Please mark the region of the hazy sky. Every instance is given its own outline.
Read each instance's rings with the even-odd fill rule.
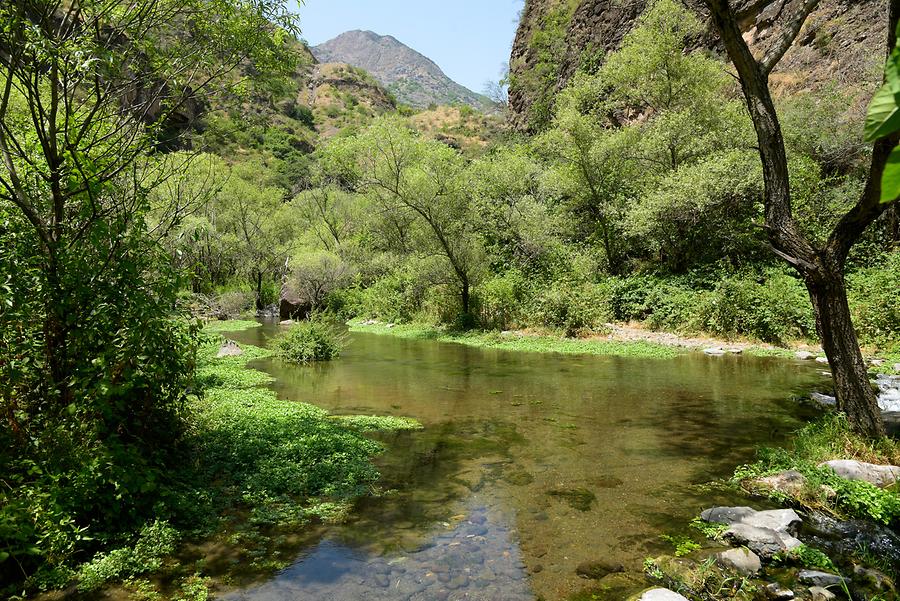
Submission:
[[[357,29],[370,30],[381,35],[392,35],[400,41],[435,61],[450,78],[477,92],[482,92],[486,81],[498,79],[502,65],[508,62],[510,50],[523,0],[455,0],[451,2],[434,0],[307,0],[298,7],[303,37],[313,46],[333,38],[344,31]]]

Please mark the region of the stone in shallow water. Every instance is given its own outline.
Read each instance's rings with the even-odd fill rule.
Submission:
[[[740,524],[763,529],[770,529],[777,532],[794,534],[803,521],[793,509],[783,509],[759,511],[743,506],[741,507],[715,507],[701,512],[701,518],[709,522],[721,523],[731,526]]]
[[[703,351],[706,355],[717,356],[725,355],[726,351],[719,347],[711,347],[713,348],[708,348]]]
[[[716,562],[721,566],[735,571],[739,574],[745,576],[752,576],[759,572],[761,568],[761,562],[759,557],[747,548],[733,548],[716,554]]]
[[[583,578],[599,580],[612,573],[624,572],[624,566],[618,563],[601,560],[594,560],[581,563],[576,568],[576,574]]]
[[[810,395],[810,399],[815,403],[823,407],[834,407],[836,404],[836,398],[833,396],[821,393],[815,392]]]
[[[794,599],[795,595],[792,590],[784,588],[777,583],[768,584],[765,589],[766,597],[774,601],[788,601]]]
[[[819,464],[819,467],[828,467],[839,476],[851,480],[858,480],[868,482],[879,487],[886,487],[895,484],[900,476],[900,467],[889,465],[880,465],[851,460],[833,460]]]
[[[810,360],[815,358],[815,355],[813,353],[806,351],[795,351],[795,357],[800,360]]]
[[[731,526],[723,535],[725,539],[739,545],[743,545],[747,547],[763,559],[770,559],[775,555],[795,548],[802,545],[801,541],[787,533],[774,530],[770,528],[758,527],[743,523],[738,523]]]

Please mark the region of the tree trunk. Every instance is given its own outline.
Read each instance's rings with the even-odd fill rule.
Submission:
[[[875,391],[869,381],[866,365],[859,346],[856,333],[851,318],[842,268],[834,267],[804,276],[814,310],[817,329],[832,372],[838,410],[846,414],[852,428],[856,431],[872,437],[885,435]]]
[[[470,311],[470,288],[468,278],[462,280],[462,311],[464,315],[468,316]]]
[[[265,309],[262,299],[262,285],[263,275],[261,270],[257,270],[256,275],[256,307],[257,311],[261,311]]]

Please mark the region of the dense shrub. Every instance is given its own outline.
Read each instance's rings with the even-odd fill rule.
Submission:
[[[479,286],[476,293],[479,326],[488,329],[507,330],[522,321],[526,290],[526,281],[522,273],[516,270],[512,270],[485,281]]]
[[[900,335],[900,263],[900,253],[891,253],[883,265],[861,269],[847,276],[850,304],[855,326],[860,339],[864,344],[887,345],[898,340]]]
[[[336,330],[334,325],[320,316],[314,315],[308,319],[292,325],[289,330],[275,340],[274,347],[278,355],[285,360],[299,364],[321,361],[327,361],[339,356],[344,343],[343,338]]]
[[[532,324],[560,329],[568,336],[574,336],[598,330],[610,317],[605,289],[589,283],[571,284],[567,282],[554,282],[551,286],[539,293],[533,301]]]

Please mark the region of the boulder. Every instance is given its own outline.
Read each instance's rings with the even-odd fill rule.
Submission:
[[[852,557],[859,553],[859,549],[867,549],[869,553],[886,561],[896,570],[900,567],[900,537],[889,528],[873,522],[858,520],[841,521],[819,512],[809,512],[804,525],[804,540],[809,545],[823,550],[831,557]]]
[[[820,467],[828,467],[840,477],[850,480],[858,480],[868,482],[876,486],[884,488],[895,484],[900,476],[900,467],[891,465],[880,465],[851,460],[833,460],[819,464]]]
[[[308,301],[301,297],[299,293],[286,283],[282,287],[279,303],[279,320],[298,319],[303,319],[307,318],[312,309],[312,305]]]
[[[837,598],[836,594],[823,587],[816,586],[810,588],[808,592],[812,601],[831,601]]]
[[[231,340],[226,340],[219,350],[217,354],[217,358],[239,356],[243,354],[243,350],[239,346],[237,343]]]
[[[822,587],[829,587],[841,584],[845,580],[840,576],[835,574],[814,570],[801,570],[798,575],[798,580],[805,584]]]
[[[661,588],[654,588],[644,592],[638,599],[638,601],[688,601],[684,596],[669,589]]]
[[[742,545],[747,547],[761,558],[768,560],[776,555],[798,547],[804,543],[787,533],[774,530],[770,528],[760,527],[742,523],[733,524],[723,535],[723,538],[737,545]]]
[[[863,584],[868,588],[879,593],[886,593],[896,594],[895,587],[892,579],[884,573],[874,569],[864,567],[856,564],[853,569],[854,579]]]
[[[758,573],[762,566],[760,558],[754,553],[748,549],[744,548],[734,548],[716,554],[716,561],[721,567],[732,570],[743,576],[752,576]]]
[[[795,351],[795,357],[799,360],[810,360],[815,358],[815,355],[813,353],[806,351]]]
[[[811,401],[823,407],[832,407],[836,406],[836,398],[833,396],[815,392],[810,395]]]
[[[725,355],[727,351],[720,347],[710,347],[712,348],[707,348],[702,351],[706,354],[713,356],[718,356]]]
[[[594,560],[581,563],[576,568],[576,574],[583,578],[597,580],[601,579],[610,574],[624,572],[626,568],[620,563],[612,562],[601,560]]]
[[[792,590],[784,588],[779,583],[770,583],[765,588],[765,592],[767,599],[774,601],[789,601],[795,598],[795,594]]]
[[[787,470],[776,474],[756,479],[750,483],[756,488],[772,492],[777,492],[789,497],[798,496],[806,485],[807,480],[801,473],[795,470]]]
[[[801,519],[793,509],[783,509],[760,511],[745,506],[741,507],[715,507],[701,512],[701,518],[708,522],[721,523],[729,526],[744,525],[756,528],[767,529],[790,535],[794,534],[802,523]]]

